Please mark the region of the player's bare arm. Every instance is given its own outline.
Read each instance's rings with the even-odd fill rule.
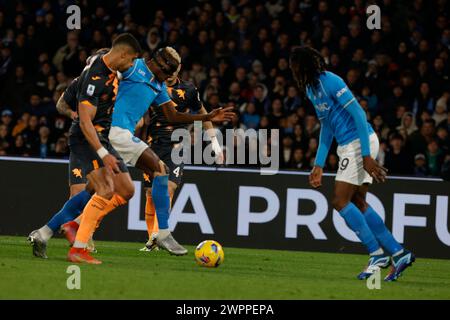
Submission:
[[[204,121],[221,122],[228,121],[232,120],[235,115],[232,111],[234,107],[220,108],[216,109],[209,113],[205,114],[191,114],[178,112],[175,107],[177,105],[172,101],[167,102],[161,105],[161,106],[165,116],[169,122],[174,123],[187,123],[197,121]]]
[[[62,115],[63,115],[74,120],[78,118],[78,116],[77,112],[73,111],[69,105],[68,105],[64,99],[64,93],[63,93],[58,100],[56,106],[57,111]]]
[[[78,110],[79,110],[80,126],[83,133],[92,148],[97,151],[103,162],[105,166],[110,168],[116,173],[120,172],[119,168],[117,164],[117,159],[113,155],[109,154],[107,150],[103,147],[100,141],[96,130],[91,120],[94,119],[96,112],[96,107],[85,102],[80,102]]]
[[[215,134],[214,127],[211,121],[207,121],[203,123],[205,129],[209,136],[211,140],[212,148],[216,155],[216,158],[217,164],[223,164],[224,160],[222,149],[216,138]],[[202,104],[202,106],[198,112],[200,114],[206,114],[208,113],[205,107]]]

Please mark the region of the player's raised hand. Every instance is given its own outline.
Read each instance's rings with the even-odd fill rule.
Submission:
[[[235,108],[233,107],[228,107],[224,108],[219,108],[215,109],[208,114],[209,116],[209,120],[213,122],[219,122],[230,121],[236,116],[234,112],[231,111]]]
[[[309,181],[310,185],[314,188],[317,188],[321,186],[322,185],[321,181],[322,182],[323,169],[322,168],[318,166],[314,166],[309,176]]]
[[[102,158],[103,164],[104,162],[105,167],[109,168],[115,173],[120,173],[120,170],[118,165],[119,161],[116,158],[116,157],[111,154],[107,154]]]
[[[374,178],[376,182],[384,182],[386,178],[387,172],[388,170],[382,166],[375,160],[369,156],[365,156],[367,157],[363,157],[363,167],[366,172],[367,172]]]

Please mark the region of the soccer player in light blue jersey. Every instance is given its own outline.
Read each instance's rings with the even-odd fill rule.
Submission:
[[[188,251],[178,244],[168,230],[168,221],[170,206],[170,200],[168,190],[168,174],[165,165],[153,151],[143,142],[133,134],[137,124],[152,103],[158,104],[169,121],[176,123],[187,123],[195,121],[206,121],[221,122],[232,119],[234,115],[230,108],[216,109],[210,113],[193,115],[176,111],[176,104],[169,98],[164,81],[175,73],[179,68],[180,58],[174,49],[168,47],[158,50],[148,62],[143,59],[135,59],[131,68],[125,71],[120,75],[121,81],[117,88],[117,81],[109,84],[114,87],[114,91],[117,95],[114,107],[105,112],[110,118],[112,116],[108,139],[125,163],[141,169],[146,173],[154,177],[152,193],[154,204],[160,225],[157,241],[158,246],[175,255],[185,255]],[[84,207],[91,197],[90,193],[84,190],[87,181],[85,173],[80,172],[79,177],[76,181],[78,194],[74,195],[59,212],[52,217],[49,224],[51,228],[46,225],[42,228],[52,230],[45,239],[34,235],[32,241],[34,255],[46,259],[46,248],[49,238],[61,227],[70,243],[73,244],[81,221],[79,216],[77,221],[72,221],[82,212]],[[105,54],[104,50],[90,58],[92,62],[100,54]],[[99,218],[97,225],[101,222]],[[107,53],[110,49],[105,49]]]
[[[325,62],[319,52],[309,47],[297,47],[292,50],[290,58],[290,68],[300,90],[313,104],[321,125],[319,144],[314,166],[310,175],[309,180],[312,187],[317,188],[321,186],[323,169],[333,138],[337,140],[338,148],[339,164],[334,191],[333,206],[345,220],[347,225],[354,231],[367,250],[370,256],[367,267],[358,275],[358,279],[366,279],[380,268],[385,268],[392,264],[391,270],[385,278],[386,281],[392,281],[397,279],[407,267],[415,261],[414,255],[409,251],[403,248],[394,238],[380,217],[366,201],[368,187],[374,179],[378,182],[384,182],[387,170],[378,164],[375,159],[379,149],[379,141],[371,126],[368,122],[364,111],[343,80],[338,76],[325,70]]]

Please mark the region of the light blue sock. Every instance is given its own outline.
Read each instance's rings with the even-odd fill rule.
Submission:
[[[362,213],[354,204],[350,202],[347,206],[346,206],[339,212],[346,222],[350,229],[354,231],[363,244],[367,249],[370,255],[371,254],[377,251],[381,248],[376,238],[369,227]]]
[[[158,221],[159,229],[168,229],[168,223],[170,207],[170,198],[168,190],[168,181],[169,175],[165,175],[163,176],[158,176],[154,177],[152,185],[152,196]]]
[[[388,230],[380,216],[375,212],[373,208],[369,206],[364,215],[366,221],[369,227],[382,247],[392,255],[404,249],[395,239],[389,230]]]
[[[74,196],[66,202],[60,211],[55,214],[47,224],[48,227],[54,232],[58,231],[61,226],[65,223],[73,220],[80,215],[89,200],[90,200],[91,196],[86,190],[81,191],[81,192]]]

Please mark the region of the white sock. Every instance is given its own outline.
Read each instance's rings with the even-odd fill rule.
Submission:
[[[397,252],[393,254],[393,257],[395,257],[403,253],[405,251],[402,249]]]
[[[169,229],[159,229],[158,233],[158,237],[159,239],[163,239],[167,237],[167,236],[171,234],[170,233]]]
[[[47,242],[53,235],[53,231],[46,225],[45,225],[38,230],[40,235],[45,242]]]
[[[382,255],[384,252],[382,248],[379,248],[379,249],[371,253],[370,252],[370,256],[378,255]]]
[[[85,248],[87,247],[87,243],[83,243],[79,241],[75,241],[73,245],[74,248]]]

